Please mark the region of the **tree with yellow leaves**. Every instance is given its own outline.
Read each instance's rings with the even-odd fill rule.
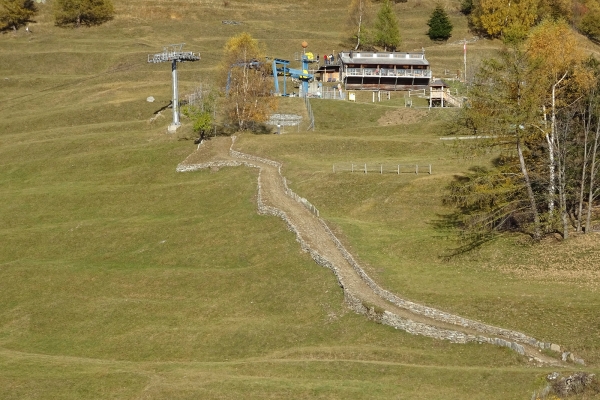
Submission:
[[[459,221],[467,237],[479,240],[494,231],[517,229],[531,234],[534,239],[540,239],[544,233],[558,232],[567,240],[573,224],[581,232],[584,219],[587,232],[591,226],[589,220],[585,220],[583,205],[587,202],[588,216],[598,193],[600,168],[597,160],[600,153],[600,101],[599,66],[578,47],[576,35],[565,21],[545,20],[532,30],[525,42],[512,43],[500,52],[499,57],[484,61],[470,90],[469,106],[462,110],[462,118],[454,129],[459,132],[465,128],[472,134],[487,137],[487,142],[477,142],[482,147],[504,148],[506,152],[497,160],[495,169],[477,170],[453,183],[447,200],[460,208]]]
[[[557,193],[563,232],[563,236],[568,236],[568,216],[566,206],[565,178],[566,165],[564,161],[566,146],[562,141],[566,137],[557,135],[557,110],[573,102],[584,93],[588,92],[594,84],[594,78],[591,70],[585,66],[586,55],[579,47],[575,35],[565,21],[558,21],[544,20],[531,33],[525,45],[527,51],[532,62],[540,66],[536,79],[537,84],[544,89],[545,96],[542,100],[543,118],[544,123],[538,127],[546,139],[548,150],[549,181],[548,188],[548,208],[551,215],[554,211]],[[550,122],[547,116],[548,108],[550,112]]]
[[[265,62],[265,50],[249,33],[242,33],[231,38],[225,45],[223,61],[220,68],[220,80],[226,92],[223,107],[227,122],[235,124],[239,130],[245,130],[252,129],[255,125],[266,121],[270,113],[277,108],[277,98],[272,96],[271,92],[272,78],[269,77],[268,68]]]
[[[470,17],[470,21],[474,29],[491,37],[496,37],[505,36],[511,41],[521,39],[526,36],[528,31],[538,20],[538,8],[541,0],[475,0],[473,4],[473,9]]]

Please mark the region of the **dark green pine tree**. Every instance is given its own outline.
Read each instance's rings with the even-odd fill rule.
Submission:
[[[397,47],[399,47],[401,43],[401,39],[396,15],[389,1],[390,0],[385,0],[381,8],[378,13],[375,25],[375,44],[384,48],[384,51],[395,51]]]
[[[451,34],[453,27],[446,12],[440,4],[438,4],[432,14],[427,24],[430,28],[427,34],[431,40],[448,40],[451,36]]]

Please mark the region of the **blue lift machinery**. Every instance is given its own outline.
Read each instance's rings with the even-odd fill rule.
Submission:
[[[302,55],[301,61],[302,61],[302,70],[289,68],[290,61],[274,58],[272,64],[275,89],[275,94],[284,96],[288,96],[286,88],[286,82],[285,77],[289,76],[300,81],[302,85],[302,92],[305,97],[308,93],[308,83],[314,79],[314,75],[308,72],[308,64],[314,61],[312,53],[307,53]],[[280,92],[279,85],[278,76],[284,76],[283,87],[283,93]]]

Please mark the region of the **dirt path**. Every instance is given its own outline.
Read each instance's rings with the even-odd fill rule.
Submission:
[[[244,165],[259,168],[258,184],[259,188],[258,199],[259,212],[276,215],[284,219],[305,251],[309,252],[317,263],[329,268],[334,272],[343,291],[349,307],[373,320],[412,333],[459,343],[474,342],[487,343],[508,347],[521,354],[527,356],[530,361],[539,364],[564,365],[561,361],[542,353],[541,349],[562,350],[559,345],[539,341],[522,333],[508,330],[488,325],[405,300],[383,289],[370,279],[334,235],[323,220],[293,196],[280,172],[281,165],[276,162],[233,151],[233,144],[228,138],[216,138],[204,143],[182,163],[178,167],[178,171],[189,171],[206,168],[216,169],[225,166]],[[576,362],[583,363],[580,359],[574,358]]]

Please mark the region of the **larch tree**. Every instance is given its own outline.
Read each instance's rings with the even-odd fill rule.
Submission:
[[[578,24],[578,28],[585,34],[589,37],[596,40],[600,39],[600,4],[594,1],[590,1],[586,6],[586,12],[581,18]]]
[[[539,2],[539,11],[538,13],[540,18],[550,18],[554,20],[564,19],[570,22],[573,18],[573,0],[547,0]]]
[[[36,6],[34,0],[0,0],[0,22],[5,26],[0,26],[1,29],[13,29],[15,30],[29,22],[31,19],[38,11]]]
[[[429,29],[427,34],[431,40],[448,40],[451,36],[453,26],[446,12],[442,6],[438,4],[432,13],[428,22]]]
[[[469,19],[474,29],[491,37],[507,36],[510,41],[523,39],[527,34],[528,30],[536,23],[539,18],[538,11],[540,0],[475,0],[473,4],[473,9]]]
[[[348,10],[348,25],[349,35],[352,39],[353,43],[355,43],[354,50],[357,50],[368,43],[368,28],[371,22],[372,16],[372,5],[371,0],[352,0]]]
[[[267,65],[263,62],[265,58],[265,50],[249,33],[242,33],[229,39],[225,46],[223,61],[220,68],[220,81],[226,92],[223,107],[226,120],[237,127],[240,131],[252,129],[255,124],[265,122],[268,117],[277,107],[277,98],[271,95],[272,83],[273,78],[269,76]]]
[[[58,26],[68,26],[79,27],[82,25],[88,26],[99,25],[114,18],[115,11],[111,0],[55,0],[54,5],[54,10],[55,24]]]
[[[384,51],[394,51],[401,45],[401,39],[397,17],[389,0],[384,0],[384,1],[377,15],[374,30],[374,44],[378,46],[383,47]]]
[[[473,176],[469,181],[473,183],[465,193],[463,189],[457,189],[450,191],[461,195],[452,197],[449,202],[459,206],[470,198],[467,213],[461,217],[467,231],[480,232],[489,232],[504,228],[508,220],[519,220],[518,215],[531,215],[530,221],[521,224],[521,230],[530,234],[537,241],[542,235],[539,200],[535,187],[539,186],[536,177],[531,175],[532,164],[527,155],[536,145],[539,134],[531,125],[539,120],[539,88],[531,78],[537,73],[537,66],[528,62],[527,56],[518,46],[501,50],[498,58],[492,58],[484,61],[477,74],[469,96],[470,106],[463,109],[461,122],[457,125],[457,129],[464,129],[472,134],[490,138],[479,143],[482,147],[504,149],[505,153],[502,163],[504,167],[491,171],[492,177]],[[475,178],[498,183],[491,185],[476,184]],[[481,198],[489,198],[484,202],[485,208],[481,203]],[[466,184],[458,182],[461,187]]]

